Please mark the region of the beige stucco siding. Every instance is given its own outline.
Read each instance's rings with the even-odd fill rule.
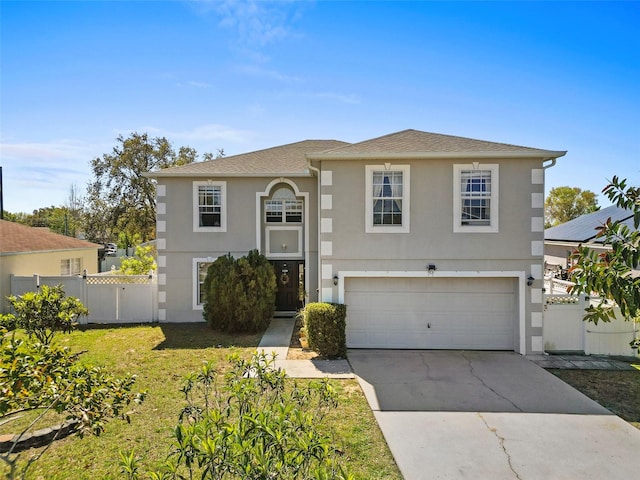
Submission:
[[[262,210],[262,199],[257,202],[256,193],[265,191],[272,183],[275,188],[280,182],[278,178],[211,178],[217,182],[226,182],[226,231],[214,232],[193,232],[193,182],[207,180],[202,178],[163,178],[159,183],[164,185],[164,195],[158,197],[158,203],[164,203],[164,214],[158,214],[158,222],[164,222],[165,232],[158,232],[159,247],[158,255],[164,257],[159,266],[160,321],[173,322],[202,321],[202,310],[194,307],[194,259],[214,259],[229,252],[236,258],[256,248],[264,253],[266,241],[265,228]],[[302,257],[308,261],[306,276],[308,292],[313,300],[317,300],[317,180],[311,177],[303,178],[287,178],[285,183],[296,186],[300,194],[306,194],[308,218],[304,218],[304,227],[307,232],[303,237]],[[276,233],[275,238],[281,238]]]
[[[98,269],[97,248],[88,248],[86,249],[60,250],[42,252],[10,253],[0,254],[0,295],[2,312],[6,312],[8,308],[6,297],[11,294],[10,287],[10,277],[12,274],[18,276],[31,276],[37,274],[44,276],[59,276],[61,273],[61,261],[69,259],[81,258],[82,269],[86,269],[88,274],[96,274]]]

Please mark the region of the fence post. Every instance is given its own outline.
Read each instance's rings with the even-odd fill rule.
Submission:
[[[584,350],[584,355],[590,355],[590,351],[589,338],[587,331],[587,322],[584,321],[584,317],[585,311],[587,307],[587,303],[590,302],[590,298],[584,293],[579,294],[579,300],[580,312],[582,316],[582,331]]]

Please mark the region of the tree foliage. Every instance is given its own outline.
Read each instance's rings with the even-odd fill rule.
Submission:
[[[169,141],[163,137],[152,138],[147,134],[132,133],[127,139],[121,135],[117,138],[118,145],[108,154],[96,158],[91,161],[93,177],[87,188],[87,211],[85,217],[85,227],[87,238],[94,241],[103,242],[117,237],[120,232],[125,232],[131,239],[136,232],[146,241],[154,238],[156,217],[155,182],[143,174],[155,170],[193,163],[197,158],[197,152],[189,147],[181,147],[177,154]]]
[[[219,257],[208,269],[203,288],[206,296],[204,305],[203,316],[214,329],[229,332],[256,332],[266,328],[275,311],[275,296],[277,287],[273,268],[265,256],[260,254],[257,250],[253,250],[246,256],[235,260],[231,254]]]
[[[595,292],[606,301],[588,307],[584,320],[596,322],[601,321],[607,322],[615,318],[615,306],[619,307],[621,313],[627,321],[640,317],[640,277],[633,275],[633,270],[640,268],[640,188],[627,185],[626,180],[614,176],[611,182],[602,191],[611,202],[632,212],[634,228],[630,228],[621,221],[612,221],[610,217],[598,230],[596,238],[611,248],[603,253],[599,253],[582,244],[572,256],[575,265],[570,269],[570,278],[576,285],[571,289],[572,293],[590,293]],[[633,345],[637,348],[640,344],[640,339],[635,338]]]
[[[585,214],[598,210],[597,195],[589,190],[583,190],[576,187],[562,186],[551,189],[545,201],[544,216],[545,214],[545,226],[549,227],[561,224]]]
[[[23,328],[28,335],[47,345],[50,344],[56,332],[70,332],[77,325],[76,320],[79,316],[87,316],[89,312],[79,299],[67,296],[61,285],[50,287],[44,284],[38,292],[27,292],[20,296],[9,296],[8,299],[15,312],[2,316],[2,323],[11,330],[17,328]]]
[[[274,360],[263,354],[255,354],[249,362],[235,355],[230,358],[232,369],[223,376],[212,363],[206,363],[197,371],[188,376],[182,389],[186,402],[173,433],[173,448],[164,465],[142,478],[156,479],[197,478],[204,480],[242,479],[251,480],[283,479],[347,480],[352,479],[340,463],[340,451],[321,429],[326,414],[337,407],[337,394],[327,379],[302,384],[288,383],[286,373],[273,365]],[[140,479],[140,467],[134,453],[121,454],[121,465],[130,480]]]
[[[123,275],[144,275],[149,274],[151,271],[155,271],[157,267],[154,257],[154,247],[150,245],[145,246],[139,245],[135,247],[135,253],[133,257],[127,257],[122,260],[120,270]]]

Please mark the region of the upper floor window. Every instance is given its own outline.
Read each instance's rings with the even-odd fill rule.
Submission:
[[[277,189],[270,199],[265,201],[265,223],[302,223],[303,217],[303,201],[296,199],[295,194],[289,189],[285,187]]]
[[[390,165],[374,166],[370,165],[366,166],[367,181],[366,186],[366,232],[373,233],[404,233],[409,232],[409,203],[410,199],[409,192],[409,176],[410,170],[408,165],[394,166]]]
[[[476,163],[471,165],[454,165],[454,232],[498,232],[498,164],[482,164]]]
[[[226,231],[226,182],[212,181],[198,181],[193,183],[193,214],[194,212],[193,225],[194,231]]]

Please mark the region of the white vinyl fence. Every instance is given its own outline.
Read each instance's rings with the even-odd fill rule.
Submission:
[[[158,321],[157,300],[157,286],[156,277],[147,275],[133,276],[100,275],[90,276],[39,276],[23,277],[11,275],[11,295],[21,295],[26,292],[35,291],[43,285],[53,286],[62,284],[66,295],[78,298],[89,310],[89,316],[80,318],[78,323],[142,323]]]
[[[630,347],[630,343],[637,334],[639,325],[635,322],[625,321],[616,308],[617,314],[615,320],[607,323],[600,322],[596,324],[583,321],[585,308],[592,304],[600,302],[601,298],[590,298],[583,295],[571,295],[567,293],[567,287],[572,283],[560,280],[546,278],[545,283],[543,322],[543,329],[544,349],[548,352],[580,352],[591,355],[638,356],[638,352]]]

